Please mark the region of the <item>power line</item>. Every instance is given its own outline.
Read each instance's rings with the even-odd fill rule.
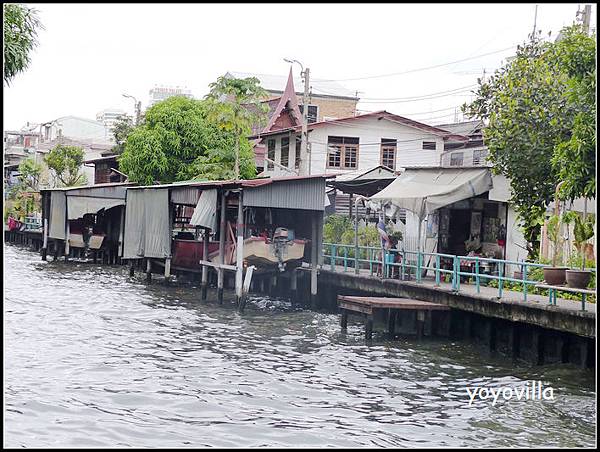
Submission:
[[[420,98],[425,97],[433,96],[441,94],[450,93],[461,90],[473,88],[477,86],[477,84],[471,84],[466,86],[465,86],[437,92],[416,96],[412,96],[401,98],[403,97],[395,98],[362,98],[361,101],[369,100],[372,101],[377,101],[381,100],[383,101],[387,100],[392,101],[400,101]]]
[[[512,45],[506,48],[470,57],[469,57],[454,61],[421,68],[417,68],[401,72],[392,73],[376,75],[361,77],[341,79],[320,79],[319,82],[335,82],[348,81],[361,80],[394,76],[417,72],[436,68],[454,64],[479,58],[503,52],[514,48],[516,45]]]
[[[452,92],[451,93],[434,96],[419,98],[412,99],[408,100],[384,101],[361,101],[362,103],[371,104],[377,104],[381,103],[383,104],[404,103],[415,102],[439,98],[456,96],[458,95],[472,92],[470,88],[465,90]]]

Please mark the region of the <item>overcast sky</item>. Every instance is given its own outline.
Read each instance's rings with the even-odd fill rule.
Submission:
[[[32,55],[30,68],[17,76],[10,87],[4,86],[4,129],[20,129],[27,121],[36,123],[68,115],[94,118],[97,112],[106,108],[120,108],[133,114],[133,100],[122,97],[125,92],[140,99],[144,109],[148,103],[150,89],[157,84],[187,86],[197,98],[205,95],[211,82],[227,71],[288,75],[289,66],[282,58],[297,59],[311,70],[311,78],[338,80],[347,88],[360,93],[359,109],[369,111],[382,109],[433,124],[454,121],[454,108],[470,98],[469,92],[447,95],[447,91],[474,85],[485,67],[488,74],[498,67],[531,32],[534,24],[535,4],[280,4],[125,4],[27,4],[39,10],[39,17],[45,28],[39,34],[39,45]],[[579,4],[539,4],[536,27],[554,38],[562,27],[574,21]],[[483,55],[488,55],[428,70],[405,72]],[[408,102],[405,98],[434,94],[433,98]],[[596,28],[596,8],[593,4],[591,28]],[[385,77],[365,78],[386,74],[397,74]]]

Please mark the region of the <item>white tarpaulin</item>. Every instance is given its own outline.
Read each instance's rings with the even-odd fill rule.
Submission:
[[[124,250],[123,257],[127,259],[135,259],[144,257],[157,258],[165,258],[171,256],[171,230],[169,210],[169,189],[145,190],[128,190],[126,207],[125,222]]]
[[[81,218],[86,214],[94,214],[103,209],[109,209],[116,206],[125,205],[125,199],[119,199],[99,198],[88,196],[68,196],[67,208],[68,220]]]
[[[493,188],[492,179],[488,169],[456,168],[433,168],[431,169],[408,169],[383,190],[371,197],[372,201],[388,202],[417,214],[422,219],[435,210],[458,201],[476,196]]]
[[[217,199],[217,189],[203,190],[202,192],[193,213],[190,224],[194,226],[199,226],[208,228],[214,231],[217,229],[216,207]]]

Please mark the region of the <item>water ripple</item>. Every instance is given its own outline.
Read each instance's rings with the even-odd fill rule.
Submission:
[[[563,366],[525,367],[484,355],[474,345],[432,340],[363,343],[360,325],[350,324],[347,335],[340,334],[337,316],[295,308],[285,300],[251,296],[246,313],[240,315],[229,302],[219,307],[212,291],[207,302],[199,301],[199,289],[192,284],[167,287],[158,283],[147,285],[142,277],[130,279],[126,267],[107,267],[80,262],[41,262],[37,254],[12,246],[5,246],[5,447],[504,447],[583,447],[595,444],[596,412],[594,373]],[[468,404],[465,386],[516,386],[530,380],[541,380],[554,387],[556,400]]]

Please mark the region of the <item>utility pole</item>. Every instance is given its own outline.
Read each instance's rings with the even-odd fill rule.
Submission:
[[[301,68],[301,74],[304,84],[304,89],[302,101],[303,108],[300,156],[300,166],[299,170],[300,175],[310,175],[311,171],[311,165],[308,141],[308,108],[310,101],[310,95],[309,91],[310,87],[310,72],[309,68],[304,69],[303,65],[299,61],[285,58],[284,61],[290,63],[298,63]]]
[[[301,143],[300,156],[301,154],[300,169],[300,174],[303,175],[310,174],[311,170],[311,162],[306,159],[308,156],[308,116],[309,94],[309,68],[306,68],[301,74],[303,78],[304,85],[303,102],[303,111],[302,126]],[[308,162],[308,169],[306,167]]]
[[[138,101],[134,96],[127,94],[122,94],[123,97],[130,98],[134,100],[135,116],[136,114],[135,122],[135,126],[139,125],[141,117],[141,101]]]
[[[533,30],[531,36],[531,37],[532,42],[535,38],[536,31],[537,17],[538,5],[536,5],[535,8],[534,22],[533,26]]]
[[[588,34],[589,36],[589,31],[591,12],[591,5],[585,5],[583,11],[578,11],[577,13],[577,17],[582,16],[581,21],[582,21],[583,29],[587,36]]]

